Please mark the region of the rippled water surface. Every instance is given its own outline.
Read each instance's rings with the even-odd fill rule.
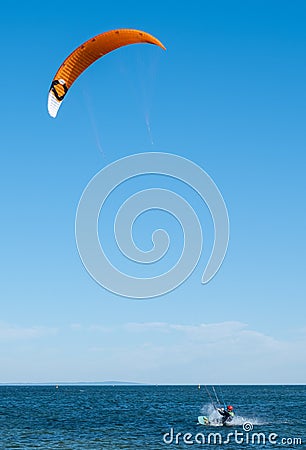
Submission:
[[[223,400],[234,405],[239,420],[237,425],[230,428],[220,427],[206,427],[197,425],[197,416],[211,412],[209,404],[210,400],[204,387],[188,386],[61,386],[57,389],[53,386],[0,386],[0,449],[77,449],[96,450],[121,449],[196,448],[225,448],[229,449],[252,448],[291,448],[306,449],[306,386],[228,386],[216,387],[216,391]],[[218,441],[207,443],[209,433],[219,433],[216,439],[223,439],[222,444]],[[266,444],[258,443],[256,435],[252,444],[252,433],[262,433],[261,440],[265,436]],[[250,422],[254,429],[245,433],[242,426],[243,422]],[[272,433],[278,436],[269,443],[269,437]],[[229,439],[229,443],[225,443],[229,432],[234,433]],[[302,440],[302,444],[293,441],[294,437]],[[238,441],[234,442],[236,429]],[[184,440],[185,433],[191,433]],[[206,439],[205,446],[201,440]]]

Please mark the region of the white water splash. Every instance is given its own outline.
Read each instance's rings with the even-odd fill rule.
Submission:
[[[223,426],[221,421],[222,417],[215,409],[212,404],[204,404],[202,408],[201,409],[201,414],[205,415],[208,419],[210,423],[211,426]],[[242,426],[246,423],[250,423],[254,426],[265,425],[268,423],[257,417],[248,417],[237,415],[236,415],[230,423],[231,426]]]

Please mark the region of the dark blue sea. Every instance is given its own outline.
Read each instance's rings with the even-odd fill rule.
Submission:
[[[0,449],[53,449],[72,450],[145,449],[206,448],[218,449],[223,448],[232,449],[289,448],[306,449],[306,386],[216,386],[216,395],[234,406],[236,412],[235,425],[229,427],[197,426],[197,416],[215,414],[204,386],[153,386],[77,386],[61,386],[57,389],[53,386],[0,386]],[[244,423],[249,423],[249,430],[244,431],[243,427]]]

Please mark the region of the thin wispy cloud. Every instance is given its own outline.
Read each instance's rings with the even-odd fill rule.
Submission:
[[[141,377],[140,381],[154,382],[185,383],[200,382],[203,378],[212,383],[243,383],[246,379],[251,383],[282,382],[300,382],[304,379],[306,372],[306,365],[300,357],[306,345],[306,340],[280,340],[275,337],[250,328],[247,323],[237,322],[224,322],[209,324],[190,325],[161,322],[125,323],[114,330],[113,339],[106,345],[101,339],[101,347],[96,340],[95,345],[89,348],[90,352],[98,354],[106,367],[110,367],[116,373],[124,373],[128,377]],[[103,332],[103,326],[100,331],[102,340]],[[230,371],[224,368],[230,366]]]
[[[3,323],[0,323],[0,341],[17,340],[26,340],[37,339],[42,337],[56,335],[59,329],[55,328],[42,326],[37,326],[25,327]]]

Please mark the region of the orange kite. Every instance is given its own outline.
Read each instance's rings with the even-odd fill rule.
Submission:
[[[58,70],[53,80],[49,91],[48,102],[48,111],[51,116],[55,118],[62,101],[70,88],[79,75],[98,59],[110,52],[123,46],[139,43],[148,43],[156,45],[165,50],[164,45],[157,39],[153,36],[143,31],[128,29],[119,29],[106,32],[98,35],[90,39],[81,45],[67,57]]]

